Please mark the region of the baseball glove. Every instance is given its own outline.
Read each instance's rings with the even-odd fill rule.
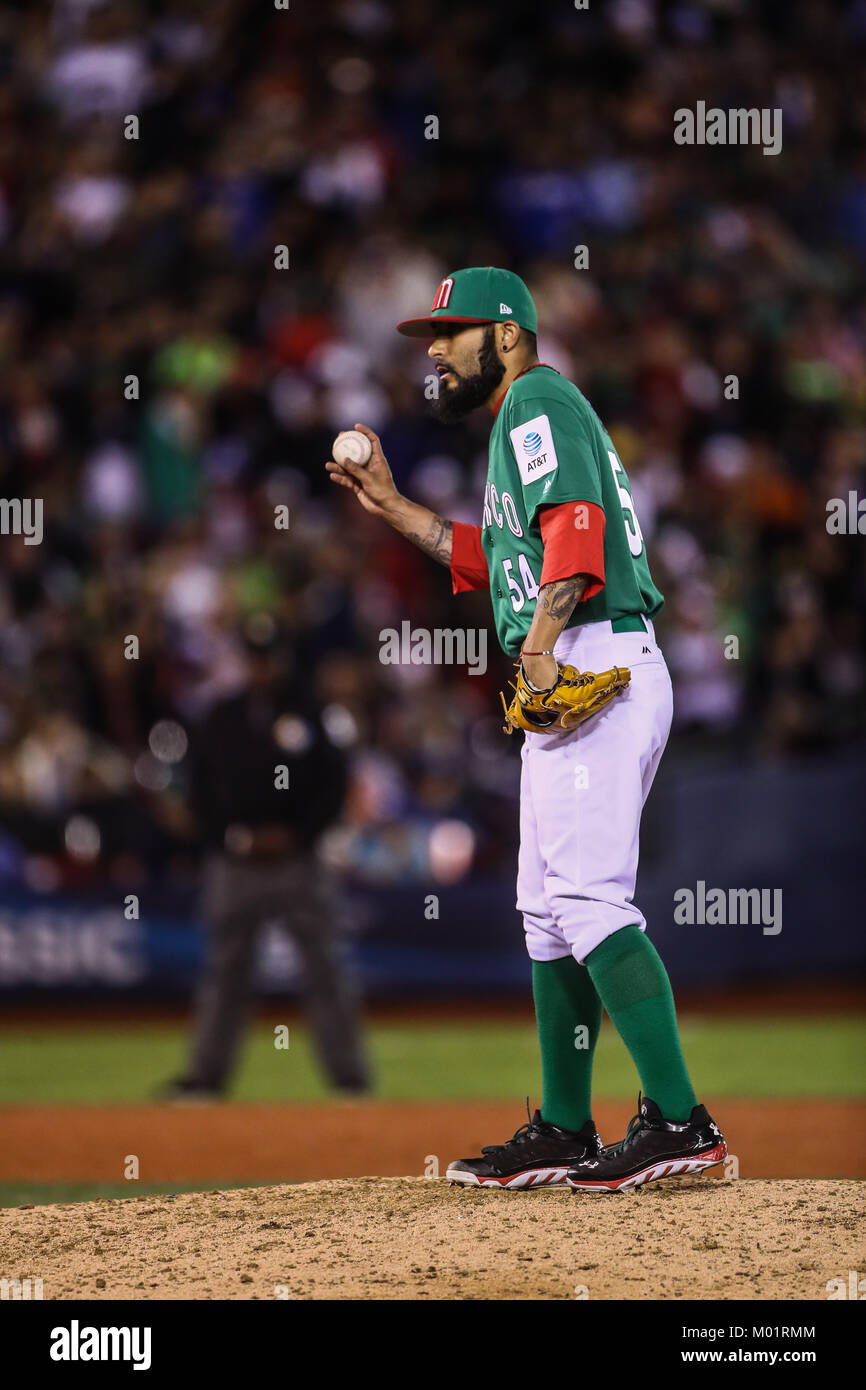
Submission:
[[[504,732],[510,734],[517,728],[533,732],[567,731],[573,730],[602,709],[629,685],[630,669],[615,667],[601,673],[580,672],[572,666],[557,662],[558,678],[551,690],[535,692],[524,680],[521,663],[517,662],[517,681],[510,684],[515,693],[510,705],[506,704],[505,694],[501,694],[505,717]]]

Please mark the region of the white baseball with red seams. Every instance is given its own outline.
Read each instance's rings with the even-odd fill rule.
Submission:
[[[332,449],[332,456],[334,461],[339,464],[343,464],[347,462],[360,466],[364,466],[369,462],[372,452],[372,446],[367,436],[356,430],[342,431],[335,440]]]

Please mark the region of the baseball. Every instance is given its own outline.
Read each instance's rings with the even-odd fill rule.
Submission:
[[[362,466],[366,465],[370,460],[372,449],[369,439],[363,434],[356,430],[342,431],[333,443],[332,456],[335,462],[342,464],[347,462]]]

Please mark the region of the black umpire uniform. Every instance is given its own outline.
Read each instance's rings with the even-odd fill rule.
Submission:
[[[319,1057],[334,1087],[359,1094],[369,1088],[370,1078],[360,1034],[357,998],[340,950],[334,889],[314,854],[317,838],[339,815],[346,788],[346,756],[328,739],[318,712],[285,675],[274,627],[265,619],[244,629],[250,673],[244,690],[214,705],[190,739],[190,801],[208,851],[204,869],[203,915],[208,934],[207,957],[198,994],[189,1072],[166,1088],[168,1097],[179,1099],[222,1092],[234,1064],[252,996],[257,942],[264,922],[278,921],[296,946],[302,962],[304,998]]]

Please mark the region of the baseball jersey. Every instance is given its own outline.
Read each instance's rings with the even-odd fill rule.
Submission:
[[[539,514],[546,508],[574,503],[574,528],[587,526],[591,509],[599,507],[604,514],[603,578],[586,590],[590,596],[577,605],[566,627],[599,620],[656,615],[665,601],[651,578],[642,534],[634,508],[628,477],[598,416],[578,388],[545,364],[529,370],[512,382],[496,414],[489,442],[489,463],[480,540],[486,561],[497,634],[504,651],[516,657],[531,623],[541,579],[544,554]]]

